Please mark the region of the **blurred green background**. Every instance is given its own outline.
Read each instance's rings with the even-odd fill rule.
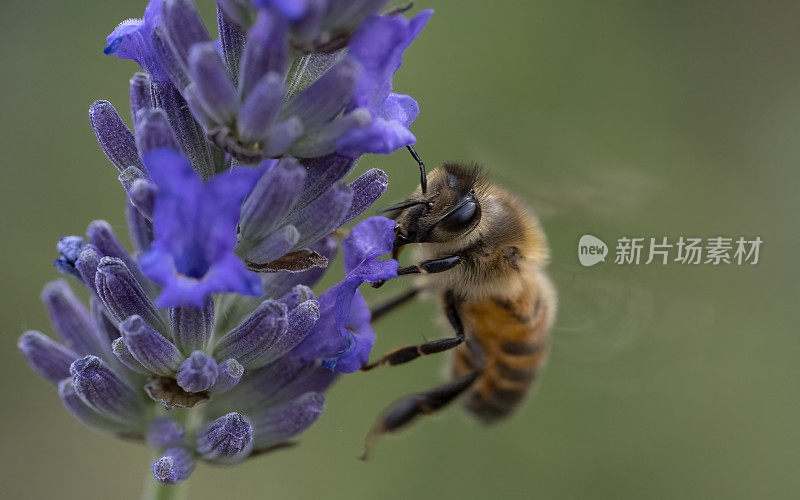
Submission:
[[[551,359],[534,398],[514,418],[492,429],[473,424],[456,408],[419,423],[412,431],[380,443],[371,463],[357,461],[363,437],[378,412],[398,395],[438,384],[445,358],[432,357],[401,367],[345,377],[330,393],[328,410],[297,447],[226,469],[200,465],[189,482],[191,498],[729,498],[796,498],[800,487],[798,287],[798,166],[800,162],[800,74],[798,2],[548,0],[416,2],[438,12],[407,54],[394,88],[417,97],[423,111],[413,128],[427,164],[468,158],[488,165],[494,179],[516,190],[540,212],[552,246],[552,273],[562,297]],[[62,234],[81,234],[90,220],[103,217],[124,233],[123,194],[87,123],[89,102],[105,97],[127,110],[127,81],[136,66],[101,55],[104,37],[123,18],[141,16],[143,0],[32,1],[4,3],[0,34],[2,110],[2,256],[0,297],[2,413],[0,496],[7,498],[138,498],[151,459],[145,447],[112,439],[80,426],[62,409],[54,389],[27,369],[14,344],[23,329],[51,330],[38,296],[45,282],[56,278],[54,244]],[[760,236],[764,242],[757,266],[579,266],[576,242],[586,232],[614,243],[619,236]],[[378,325],[378,351],[438,335],[433,304],[418,302]],[[416,166],[403,151],[390,156],[364,158],[358,171],[377,166],[389,172],[392,184],[382,203],[399,200],[416,185]],[[371,302],[404,286],[397,282],[378,291],[364,291]]]

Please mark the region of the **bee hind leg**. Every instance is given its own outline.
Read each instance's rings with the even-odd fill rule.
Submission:
[[[425,392],[408,395],[399,399],[390,405],[378,418],[365,440],[365,448],[361,460],[367,460],[377,439],[383,434],[395,432],[405,427],[415,420],[418,416],[432,414],[448,406],[460,395],[470,388],[481,373],[477,371],[461,377],[453,381]]]
[[[455,336],[450,338],[439,339],[416,345],[407,346],[395,349],[385,354],[375,362],[366,364],[360,370],[367,371],[382,365],[387,364],[392,366],[407,363],[421,356],[442,352],[452,349],[464,342],[465,336],[463,324],[459,315],[458,310],[460,302],[452,291],[448,291],[445,296],[445,311],[448,319],[455,331]]]

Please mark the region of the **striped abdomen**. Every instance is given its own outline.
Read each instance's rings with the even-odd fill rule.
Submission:
[[[465,408],[486,423],[508,416],[525,397],[547,357],[549,335],[556,307],[555,295],[549,282],[543,274],[537,274],[524,291],[511,299],[494,297],[463,303],[460,312],[469,342],[458,347],[454,352],[453,376],[462,376],[480,369],[482,373],[464,397]]]

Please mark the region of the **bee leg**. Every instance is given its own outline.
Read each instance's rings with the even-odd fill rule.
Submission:
[[[400,295],[383,303],[375,308],[371,310],[371,321],[376,321],[393,310],[409,301],[417,295],[419,291],[417,288],[412,288],[411,290],[407,291]]]
[[[361,370],[367,371],[387,363],[392,366],[409,362],[421,356],[437,353],[449,350],[456,347],[465,341],[465,336],[462,322],[458,313],[458,309],[460,302],[452,291],[448,291],[445,296],[445,311],[448,319],[455,331],[455,337],[434,340],[421,344],[402,347],[391,351],[385,354],[377,361],[362,366]]]
[[[473,384],[481,373],[477,371],[443,385],[421,393],[410,394],[395,401],[381,414],[365,439],[365,448],[360,460],[367,460],[378,437],[384,434],[398,431],[415,420],[418,416],[432,414],[446,407],[467,390]]]
[[[451,256],[423,261],[423,262],[417,265],[398,268],[398,275],[413,274],[430,274],[443,272],[451,269],[462,262],[462,257],[458,255],[453,255]]]

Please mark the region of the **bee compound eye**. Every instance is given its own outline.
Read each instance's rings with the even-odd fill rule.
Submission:
[[[441,226],[444,229],[448,231],[459,231],[470,225],[474,218],[477,212],[477,204],[473,201],[469,201],[451,213],[442,221]]]

